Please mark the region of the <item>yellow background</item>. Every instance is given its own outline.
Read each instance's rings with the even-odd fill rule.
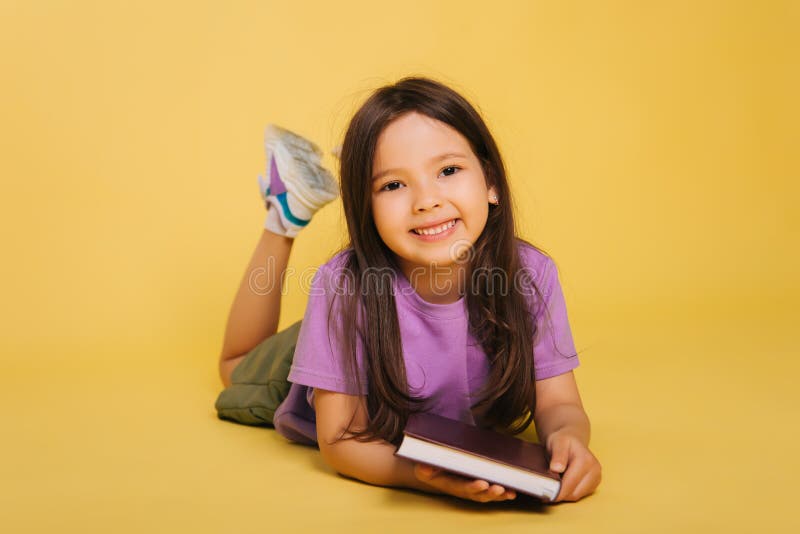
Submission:
[[[259,532],[295,526],[299,531],[466,532],[673,532],[680,528],[727,532],[796,531],[797,421],[798,178],[800,2],[713,2],[341,1],[331,2],[1,2],[0,7],[0,151],[3,293],[0,403],[3,415],[0,522],[6,532],[121,531]],[[431,75],[460,91],[484,113],[505,157],[524,235],[551,253],[558,264],[581,362],[576,375],[592,425],[592,449],[603,465],[604,480],[594,496],[536,511],[509,505],[481,505],[404,490],[372,486],[334,475],[314,449],[291,444],[272,431],[216,420],[217,362],[228,309],[265,218],[255,179],[264,167],[263,130],[268,121],[287,126],[329,149],[339,142],[351,113],[374,88],[409,74]],[[344,228],[340,201],[323,209],[296,242],[290,265],[299,272],[324,262],[343,240]],[[294,276],[284,300],[282,327],[301,317],[306,298]]]

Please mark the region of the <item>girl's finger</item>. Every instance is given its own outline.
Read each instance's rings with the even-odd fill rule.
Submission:
[[[568,465],[570,454],[569,440],[556,440],[553,445],[553,449],[550,461],[550,469],[556,472],[563,473]]]
[[[490,488],[490,484],[486,481],[482,480],[473,480],[466,485],[468,493],[475,494],[485,491]]]
[[[557,497],[556,501],[561,501],[572,493],[584,474],[581,463],[576,461],[570,464],[566,472],[562,477],[561,488]]]
[[[504,501],[506,497],[504,496],[506,492],[503,486],[495,484],[491,484],[486,481],[482,481],[484,489],[477,491],[471,493],[471,497],[476,500],[483,502],[500,499]]]
[[[432,466],[425,464],[418,464],[418,474],[427,480],[435,477],[441,470]]]
[[[493,501],[497,499],[504,495],[506,492],[504,487],[500,485],[494,484],[489,487],[486,491],[487,494],[492,497]]]
[[[496,500],[507,500],[510,496],[503,486],[495,484],[491,484],[487,481],[481,479],[471,480],[462,476],[448,473],[443,470],[438,470],[442,472],[435,477],[431,477],[428,482],[449,493],[480,502],[486,502]],[[517,495],[512,494],[514,498]]]
[[[492,485],[490,488],[478,495],[479,498],[484,501],[503,501],[512,499],[516,497],[514,490],[508,490],[502,486],[498,485]]]
[[[502,487],[495,484],[490,484],[487,482],[486,488],[481,491],[474,492],[474,495],[480,497],[490,497],[494,498],[495,497],[504,491]]]
[[[442,470],[433,466],[427,466],[426,465],[425,470],[431,477],[437,476]]]
[[[491,489],[492,485],[488,482],[480,479],[474,480],[470,480],[459,475],[449,474],[444,474],[438,478],[440,483],[444,484],[448,492],[473,500],[481,500],[481,496]]]
[[[599,476],[591,472],[581,479],[572,492],[572,497],[576,499],[576,500],[592,493],[599,484]]]

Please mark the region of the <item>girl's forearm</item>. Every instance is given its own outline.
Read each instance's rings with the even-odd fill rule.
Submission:
[[[418,479],[414,473],[415,462],[395,455],[395,446],[384,440],[368,442],[359,442],[355,440],[346,440],[320,449],[326,462],[340,474],[372,484],[382,486],[411,488],[440,495],[441,491]]]
[[[535,420],[537,435],[541,444],[546,444],[549,436],[554,432],[568,429],[570,433],[578,437],[584,445],[588,446],[590,438],[590,422],[584,410],[581,406],[574,404],[558,404],[536,413]]]

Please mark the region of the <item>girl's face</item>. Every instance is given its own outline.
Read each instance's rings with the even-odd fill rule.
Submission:
[[[395,253],[404,272],[408,275],[415,267],[446,266],[457,260],[457,253],[466,243],[473,245],[483,230],[487,220],[490,199],[496,195],[494,188],[488,188],[480,162],[472,151],[466,138],[450,126],[417,112],[409,112],[394,120],[383,130],[378,138],[373,166],[373,177],[371,185],[372,213],[378,233],[389,249]]]

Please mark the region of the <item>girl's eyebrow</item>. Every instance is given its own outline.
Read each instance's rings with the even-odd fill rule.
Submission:
[[[434,157],[430,159],[429,164],[430,164],[449,158],[468,158],[464,154],[457,152],[448,152]],[[375,174],[372,178],[373,181],[377,180],[388,174],[401,172],[403,170],[395,168],[393,169],[387,169]]]

